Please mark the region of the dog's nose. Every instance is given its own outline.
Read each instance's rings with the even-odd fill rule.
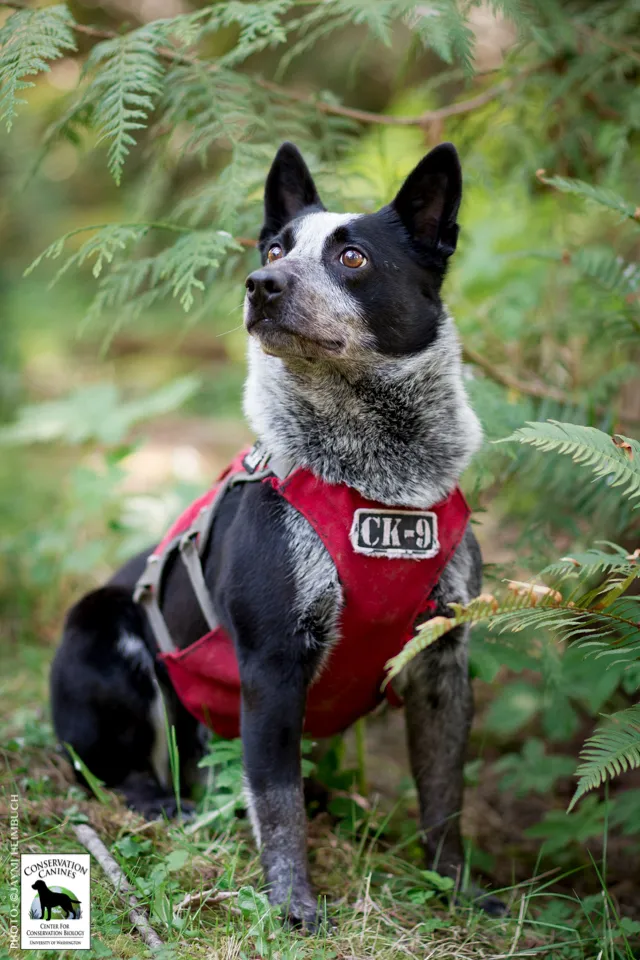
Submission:
[[[247,277],[246,286],[250,303],[255,307],[264,307],[273,303],[281,296],[287,286],[287,279],[283,274],[263,268],[255,271]]]

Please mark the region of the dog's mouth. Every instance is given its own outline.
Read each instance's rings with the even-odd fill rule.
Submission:
[[[345,349],[345,343],[341,340],[310,336],[292,328],[281,322],[265,316],[248,317],[246,325],[247,331],[258,339],[263,350],[270,355],[306,357],[313,359],[329,354],[338,355]]]

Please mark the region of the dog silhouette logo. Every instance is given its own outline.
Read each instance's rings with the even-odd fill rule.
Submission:
[[[72,891],[64,887],[58,885],[50,887],[41,879],[32,885],[32,889],[38,892],[32,903],[30,913],[33,919],[41,919],[47,921],[62,919],[78,919],[82,918],[81,901],[77,899]]]

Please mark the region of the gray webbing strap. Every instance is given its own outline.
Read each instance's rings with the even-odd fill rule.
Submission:
[[[133,600],[142,605],[145,612],[159,648],[164,653],[174,652],[176,648],[161,611],[158,602],[158,590],[168,552],[167,550],[162,558],[152,554],[147,561],[144,573],[139,579],[134,590]]]
[[[157,601],[156,594],[147,589],[140,597],[139,601],[142,605],[146,613],[157,643],[160,650],[164,653],[172,653],[177,649],[169,631]]]
[[[162,577],[168,558],[178,549],[198,604],[210,630],[214,630],[219,624],[204,576],[201,559],[209,540],[216,513],[222,498],[228,489],[242,483],[260,481],[274,474],[280,479],[284,479],[291,471],[278,462],[274,464],[269,460],[269,466],[252,473],[232,473],[222,481],[211,503],[203,507],[187,530],[170,541],[161,557],[152,555],[148,558],[145,570],[135,586],[134,601],[141,603],[146,612],[158,646],[163,653],[171,653],[177,649],[160,608],[159,599]]]
[[[196,541],[196,534],[191,531],[184,535],[179,544],[180,555],[191,583],[192,588],[203,615],[211,631],[218,627],[218,620],[213,607],[210,594],[206,584]]]

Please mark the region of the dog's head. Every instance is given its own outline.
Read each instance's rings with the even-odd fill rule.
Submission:
[[[32,885],[32,889],[40,891],[45,890],[47,890],[46,884],[42,880],[38,880],[37,882]]]
[[[339,214],[326,212],[304,160],[293,143],[281,145],[267,178],[265,193],[265,220],[259,243],[263,265],[246,279],[245,325],[266,352],[285,358],[364,360],[369,355],[406,356],[425,349],[435,337],[443,314],[440,291],[448,260],[455,250],[458,233],[457,217],[462,191],[461,167],[454,146],[445,142],[431,151],[410,174],[392,202],[373,214]]]

